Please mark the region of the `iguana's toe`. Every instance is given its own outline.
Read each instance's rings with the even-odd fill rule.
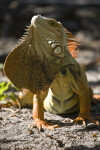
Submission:
[[[36,126],[39,130],[40,132],[42,128],[46,128],[49,129],[54,130],[54,128],[58,128],[60,126],[58,125],[54,125],[51,123],[46,122],[48,121],[40,120],[39,119],[34,121],[34,126]],[[52,125],[51,126],[51,124],[52,124]]]
[[[85,120],[80,117],[78,117],[74,120],[75,124],[77,124],[82,121],[84,126],[85,124],[86,126],[86,124]]]
[[[98,121],[93,119],[90,114],[85,114],[87,113],[83,114],[80,114],[79,117],[78,117],[74,120],[75,124],[77,124],[82,121],[83,125],[86,125],[86,120],[90,120],[89,121],[98,125],[99,125],[99,122]]]

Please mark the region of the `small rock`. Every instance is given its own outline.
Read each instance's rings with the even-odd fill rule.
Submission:
[[[32,130],[27,130],[26,133],[30,135],[34,133],[33,132]]]
[[[73,123],[73,120],[69,118],[68,118],[64,121],[68,123]]]

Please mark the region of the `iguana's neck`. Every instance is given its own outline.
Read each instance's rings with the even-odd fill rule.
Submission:
[[[49,79],[51,79],[55,77],[57,73],[61,70],[61,68],[68,65],[72,65],[76,63],[77,63],[75,59],[73,58],[71,54],[67,54],[69,55],[66,55],[63,57],[62,58],[54,57],[55,58],[50,61],[47,61],[45,58],[44,61],[43,66],[44,66],[46,73],[47,74]]]

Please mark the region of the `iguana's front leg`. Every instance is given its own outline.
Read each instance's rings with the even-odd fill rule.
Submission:
[[[70,85],[72,90],[79,95],[79,100],[80,110],[79,117],[76,118],[75,121],[77,123],[80,121],[84,122],[82,123],[85,124],[86,119],[90,121],[91,122],[98,124],[98,121],[94,120],[92,117],[90,112],[91,108],[91,103],[90,99],[89,88],[86,76],[83,69],[79,66],[78,67],[78,71],[75,71],[74,67],[75,68],[77,66],[77,65],[73,67],[73,69],[71,69],[71,72],[69,68],[67,72],[67,73],[69,85]]]
[[[44,120],[44,113],[43,102],[43,98],[41,101],[41,99],[43,95],[42,94],[44,93],[40,93],[38,94],[34,94],[33,99],[33,115],[34,125],[38,127],[40,131],[42,128],[43,127],[50,129],[53,129],[57,127],[59,126],[57,125],[51,125],[51,123],[48,123],[48,122]]]
[[[80,94],[79,92],[79,98],[80,102],[79,100],[80,105],[80,109],[79,118],[78,116],[75,120],[76,124],[80,121],[83,121],[84,126],[85,125],[85,121],[86,119],[93,123],[99,124],[98,123],[98,121],[94,120],[93,117],[92,117],[90,112],[91,108],[91,104],[89,94],[88,89],[84,90],[82,93],[82,90]]]

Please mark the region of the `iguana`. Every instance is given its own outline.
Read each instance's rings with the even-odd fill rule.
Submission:
[[[31,21],[31,25],[28,27],[27,32],[16,47],[13,49],[7,57],[4,66],[4,72],[14,85],[19,88],[24,90],[24,92],[28,93],[28,97],[33,97],[33,115],[34,125],[38,127],[40,131],[42,127],[47,127],[45,128],[52,129],[58,127],[58,125],[52,125],[48,123],[48,122],[44,120],[44,108],[48,111],[57,114],[61,114],[71,110],[72,107],[77,107],[79,102],[80,113],[78,117],[74,120],[77,124],[81,120],[85,125],[85,120],[87,119],[92,122],[98,124],[98,121],[94,120],[90,114],[91,104],[90,100],[91,98],[90,89],[88,85],[87,79],[84,71],[77,62],[74,57],[78,54],[74,51],[77,47],[78,43],[72,35],[64,28],[60,22],[58,22],[54,19],[43,17],[40,15],[38,15],[33,17]],[[43,102],[45,104],[43,109]]]

